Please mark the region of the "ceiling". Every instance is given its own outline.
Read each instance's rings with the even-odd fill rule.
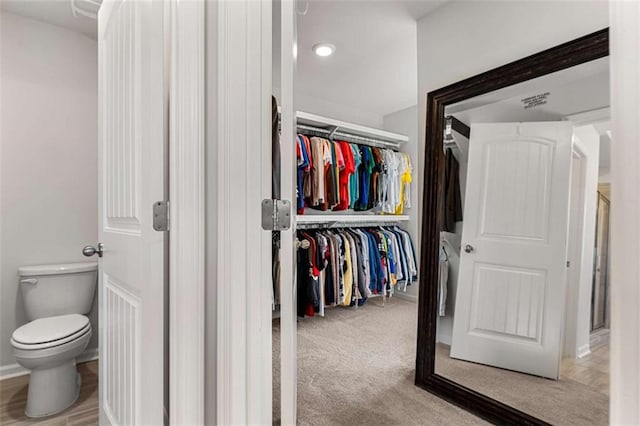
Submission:
[[[447,0],[298,0],[298,59],[296,89],[300,94],[381,116],[412,106],[417,103],[417,20],[443,4]],[[83,16],[74,16],[72,12],[72,0],[0,0],[2,9],[17,14],[70,29],[97,39],[97,21]],[[331,57],[319,58],[312,53],[312,46],[319,42],[328,42],[336,45],[336,52]],[[278,73],[279,43],[274,43],[275,66],[274,73]],[[279,24],[275,22],[274,31],[279,32]],[[277,6],[273,14],[278,17]]]
[[[62,27],[81,33],[93,39],[97,39],[97,20],[82,15],[74,16],[72,9],[72,0],[0,0],[1,9],[5,11]],[[75,3],[82,3],[82,0],[80,0]]]
[[[610,106],[610,89],[609,58],[606,57],[592,61],[472,98],[446,107],[445,114],[452,115],[469,126],[474,123],[556,121],[571,119],[573,115],[604,110]],[[610,166],[611,136],[610,138],[611,120],[603,119],[592,124],[600,136],[600,151],[599,166],[601,172],[609,170]],[[544,103],[533,105],[528,102],[537,95],[542,95]]]
[[[296,88],[298,93],[382,116],[415,105],[417,101],[417,20],[443,4],[445,0],[433,1],[378,0],[371,1],[299,0],[297,7],[298,53]],[[320,42],[329,42],[337,47],[332,57],[318,58],[312,51],[312,46]]]

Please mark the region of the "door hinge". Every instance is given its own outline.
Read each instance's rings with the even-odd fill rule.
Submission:
[[[262,208],[261,212],[262,220],[262,227],[264,230],[277,231],[285,230],[290,228],[291,218],[291,204],[288,200],[266,199],[262,201]]]
[[[567,260],[566,263],[566,267],[569,268],[570,268],[570,261]]]
[[[169,201],[158,201],[153,204],[153,230],[161,232],[169,231]]]

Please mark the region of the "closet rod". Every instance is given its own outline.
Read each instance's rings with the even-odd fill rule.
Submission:
[[[298,133],[307,134],[304,132],[321,133],[317,135],[313,134],[313,136],[316,136],[348,141],[349,142],[357,143],[382,148],[389,148],[399,150],[400,144],[398,143],[370,138],[337,131],[334,129],[327,129],[315,127],[303,124],[297,124]]]
[[[400,222],[391,221],[382,223],[380,222],[369,221],[353,222],[333,221],[322,223],[300,223],[296,225],[296,229],[318,229],[341,228],[373,227],[380,227],[397,226]]]

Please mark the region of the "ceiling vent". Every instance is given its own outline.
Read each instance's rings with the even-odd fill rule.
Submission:
[[[74,17],[82,16],[87,17],[93,19],[97,19],[98,10],[99,10],[102,0],[70,0],[71,5],[71,9]]]

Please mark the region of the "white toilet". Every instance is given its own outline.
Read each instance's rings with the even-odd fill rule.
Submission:
[[[30,417],[41,417],[55,414],[67,408],[75,402],[79,395],[81,380],[76,368],[76,357],[86,349],[92,334],[91,325],[86,315],[91,309],[97,284],[97,262],[19,267],[19,285],[27,317],[31,321],[14,331],[11,341],[17,363],[25,368],[31,370],[25,414]]]

